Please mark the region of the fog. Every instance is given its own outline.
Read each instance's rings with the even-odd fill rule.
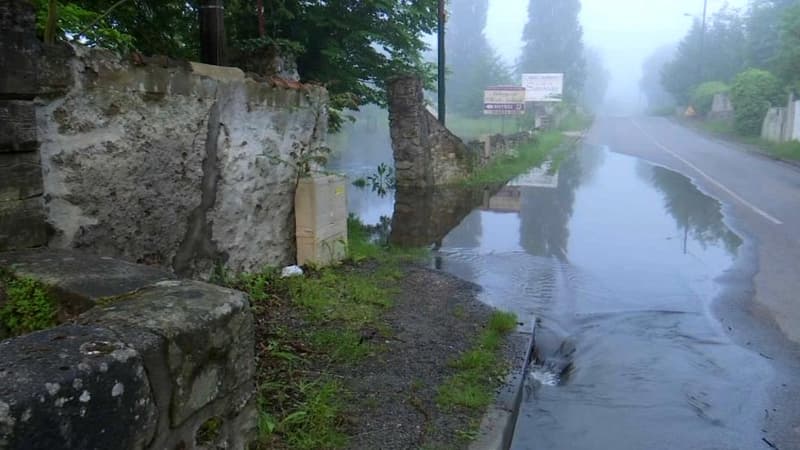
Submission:
[[[587,47],[592,47],[600,51],[612,76],[603,112],[611,114],[631,114],[643,108],[643,99],[638,89],[642,64],[645,58],[659,46],[678,42],[690,28],[693,18],[702,16],[704,0],[582,0],[581,22],[584,28],[584,42]],[[486,34],[492,44],[509,64],[515,64],[522,45],[521,37],[527,18],[528,0],[490,0]],[[748,0],[708,0],[709,16],[727,4],[737,8],[746,7]]]

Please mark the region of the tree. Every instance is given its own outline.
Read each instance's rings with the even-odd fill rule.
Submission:
[[[446,44],[448,60],[448,78],[447,101],[451,111],[464,115],[475,116],[483,113],[483,91],[489,85],[507,84],[511,82],[510,72],[486,39],[484,32],[486,24],[488,8],[488,0],[451,0],[447,25]]]
[[[520,72],[529,73],[565,73],[565,98],[574,100],[578,98],[582,91],[586,74],[586,63],[584,56],[583,31],[579,21],[581,5],[580,0],[530,0],[528,10],[528,21],[523,32],[524,47],[518,64]]]
[[[586,70],[586,79],[583,91],[582,100],[583,105],[590,110],[596,111],[604,102],[609,85],[611,76],[603,58],[599,51],[593,48],[586,48],[585,52]]]
[[[673,60],[676,50],[675,45],[665,45],[655,50],[644,62],[642,68],[642,77],[639,84],[642,91],[647,99],[648,107],[652,110],[656,110],[664,108],[672,108],[675,104],[675,98],[665,90],[662,82],[661,73],[666,64]]]
[[[226,0],[226,28],[228,44],[239,56],[239,62],[293,53],[297,60],[297,68],[302,81],[323,84],[330,91],[332,124],[335,128],[341,124],[343,111],[371,103],[385,104],[385,82],[400,73],[421,73],[429,82],[433,80],[432,67],[422,61],[421,54],[427,47],[421,36],[434,32],[437,21],[437,0],[310,0],[306,1],[278,0],[263,0],[266,36],[260,35],[258,2],[251,0]],[[146,54],[165,54],[172,57],[196,58],[198,53],[197,0],[128,0],[110,11],[96,26],[130,38],[130,47]],[[74,7],[89,13],[74,24],[61,21],[62,36],[80,40],[91,45],[106,45],[110,40],[94,39],[91,31],[83,33],[83,29],[117,2],[113,0],[79,0],[71,2],[62,2],[62,12]]]
[[[786,11],[782,21],[780,45],[776,60],[776,64],[779,73],[784,81],[788,83],[796,90],[800,88],[800,5],[796,5]]]
[[[695,87],[703,82],[719,80],[726,82],[746,68],[744,58],[747,43],[743,17],[735,10],[724,8],[711,18],[704,36],[701,22],[696,19],[689,32],[679,45],[674,59],[665,65],[662,71],[662,85],[679,102],[686,103]]]
[[[747,55],[746,59],[749,66],[764,69],[774,69],[777,55],[781,46],[781,31],[782,17],[787,13],[787,9],[798,2],[795,0],[754,0],[751,4],[746,18],[747,40]]]

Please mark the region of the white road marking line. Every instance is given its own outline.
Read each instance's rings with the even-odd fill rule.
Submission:
[[[635,120],[631,119],[632,124],[636,127],[662,150],[669,154],[696,172],[708,181],[754,212],[776,225],[782,225],[783,222],[749,202],[714,178],[689,161],[659,142],[653,135],[648,132]]]

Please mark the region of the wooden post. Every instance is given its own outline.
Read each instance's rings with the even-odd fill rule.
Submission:
[[[199,13],[201,46],[201,62],[214,65],[224,65],[225,53],[224,0],[201,0]]]

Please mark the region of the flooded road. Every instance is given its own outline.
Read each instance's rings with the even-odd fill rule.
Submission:
[[[501,188],[468,192],[456,189],[427,192],[397,192],[397,199],[353,192],[350,209],[368,222],[388,224],[390,212],[393,242],[434,246],[436,267],[483,286],[482,300],[501,309],[515,311],[525,322],[537,321],[537,362],[531,369],[511,448],[521,449],[768,449],[761,426],[770,414],[768,389],[775,376],[768,357],[734,343],[712,313],[713,302],[728,286],[719,280],[735,262],[743,241],[724,224],[720,203],[697,190],[690,180],[677,173],[595,146],[585,145],[553,175],[537,170]]]

